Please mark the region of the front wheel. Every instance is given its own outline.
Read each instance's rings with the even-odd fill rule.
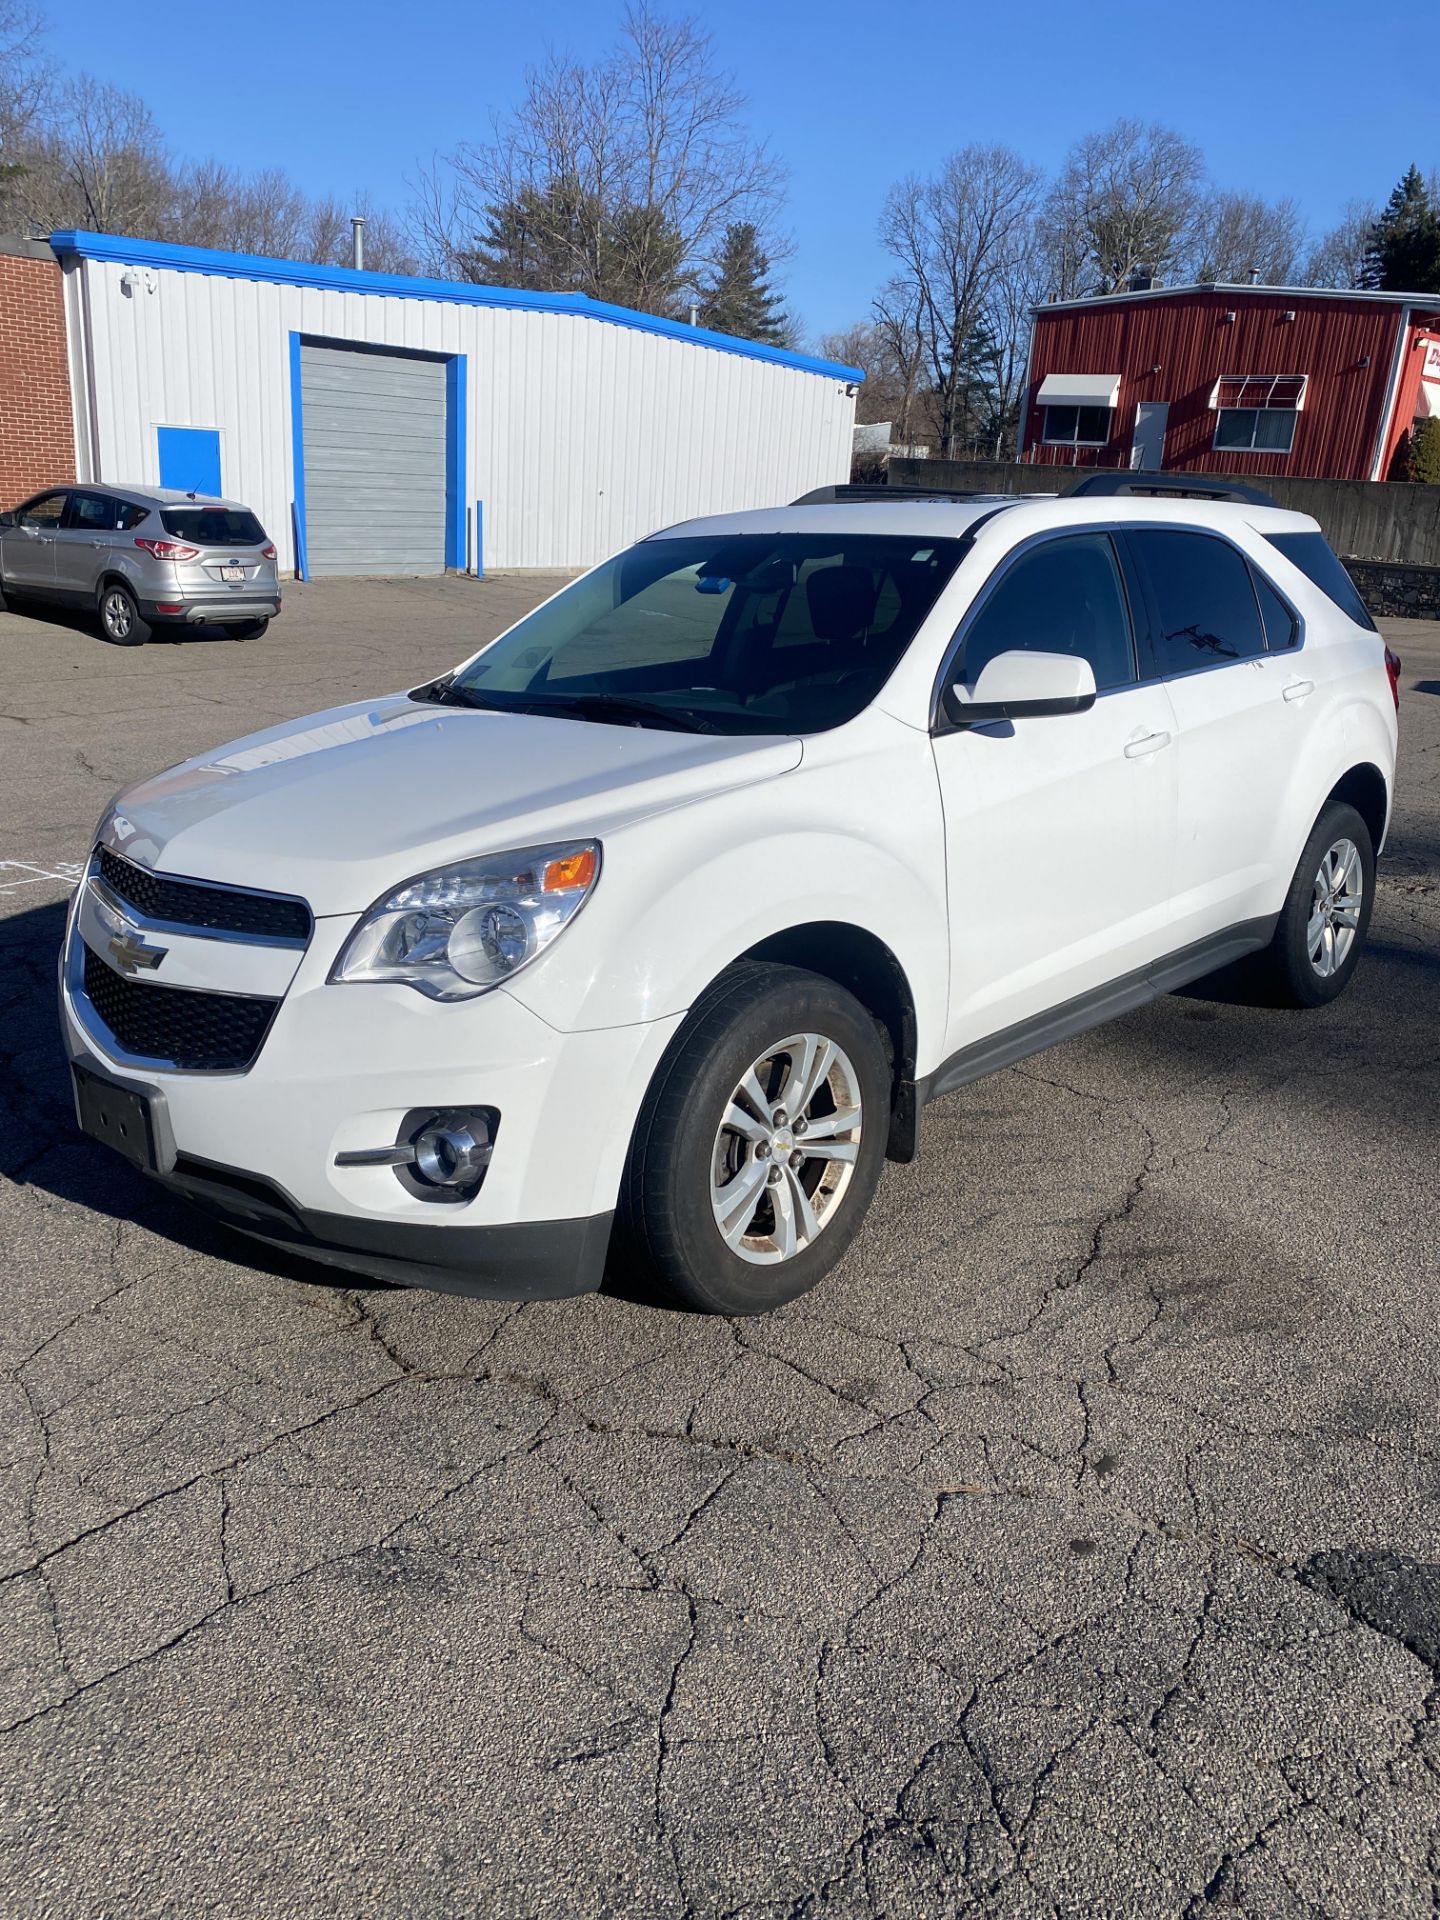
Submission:
[[[111,583],[102,589],[99,606],[101,628],[106,638],[115,645],[141,645],[150,638],[151,629],[141,616],[138,605],[127,587],[118,583]]]
[[[1283,1005],[1310,1009],[1331,1002],[1344,990],[1355,970],[1368,928],[1375,894],[1375,855],[1368,827],[1354,807],[1338,802],[1326,807],[1313,829],[1298,864],[1270,947],[1261,962],[1274,1000]]]
[[[857,1233],[880,1177],[888,1131],[891,1075],[875,1022],[852,994],[818,975],[769,963],[740,963],[726,971],[696,1006],[662,1062],[637,1124],[622,1192],[621,1237],[684,1302],[705,1311],[741,1315],[768,1311],[812,1288],[838,1261]]]

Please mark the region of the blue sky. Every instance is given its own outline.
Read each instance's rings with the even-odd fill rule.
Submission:
[[[685,7],[707,21],[720,57],[750,96],[749,118],[789,170],[785,223],[796,249],[784,272],[784,293],[812,336],[861,317],[887,269],[874,232],[887,185],[968,141],[1004,141],[1050,170],[1075,136],[1125,113],[1174,125],[1204,148],[1218,184],[1297,199],[1317,232],[1333,222],[1349,197],[1384,197],[1412,158],[1425,170],[1440,163],[1429,15],[1397,0],[1213,1],[1203,9],[1132,0],[947,0],[736,0]],[[525,69],[553,43],[585,57],[604,50],[622,0],[556,0],[499,6],[492,1],[247,0],[241,9],[136,9],[84,0],[67,11],[51,9],[50,47],[67,63],[144,94],[176,152],[252,168],[279,164],[305,189],[348,196],[359,189],[401,209],[417,163],[467,137],[485,138],[491,114],[516,98]]]

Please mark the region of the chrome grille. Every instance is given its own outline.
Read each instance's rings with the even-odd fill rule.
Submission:
[[[131,979],[117,972],[87,945],[84,952],[83,989],[97,1017],[127,1055],[189,1071],[244,1071],[259,1052],[280,1001],[269,998],[165,986]]]
[[[104,846],[96,849],[98,876],[111,893],[150,919],[175,926],[303,945],[309,941],[313,923],[308,903],[299,898],[171,877],[136,865]]]

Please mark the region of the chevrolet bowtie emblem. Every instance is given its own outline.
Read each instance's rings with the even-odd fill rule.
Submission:
[[[123,932],[115,933],[107,943],[108,951],[122,972],[132,974],[140,970],[153,970],[159,967],[169,949],[148,943],[137,930],[127,926]]]

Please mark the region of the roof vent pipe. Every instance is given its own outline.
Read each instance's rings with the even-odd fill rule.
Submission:
[[[1261,270],[1259,266],[1253,265],[1248,269],[1248,282],[1251,286],[1255,286],[1260,283],[1261,275]]]
[[[352,265],[355,270],[364,270],[364,236],[365,218],[361,216],[351,216],[352,234]]]

